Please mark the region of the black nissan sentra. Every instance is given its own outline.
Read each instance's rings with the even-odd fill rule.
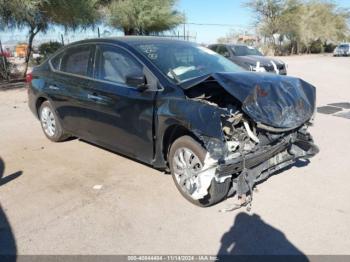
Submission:
[[[120,38],[84,40],[64,47],[28,75],[30,108],[40,121],[45,135],[53,142],[63,141],[72,136],[77,137],[148,164],[158,169],[171,172],[175,185],[184,197],[194,204],[205,207],[215,204],[230,196],[236,195],[240,199],[250,199],[254,185],[273,173],[294,163],[314,156],[318,151],[308,130],[312,122],[315,110],[315,87],[297,78],[246,71],[227,59],[204,47],[188,42],[150,37],[124,37]]]

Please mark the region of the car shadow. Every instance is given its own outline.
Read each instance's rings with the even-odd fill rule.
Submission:
[[[0,202],[0,261],[12,262],[16,261],[17,249],[16,242],[11,226]],[[22,172],[20,171],[4,177],[5,163],[0,157],[0,186],[4,186],[6,184],[22,175]]]
[[[263,183],[272,177],[280,174],[295,167],[297,168],[301,168],[305,167],[311,163],[309,159],[297,159],[296,162],[281,169],[271,173],[269,176],[264,179],[257,182],[254,186],[258,186],[258,185]]]
[[[239,213],[235,218],[233,226],[223,236],[221,240],[221,245],[217,255],[220,261],[232,261],[234,255],[235,261],[238,258],[245,259],[254,258],[254,261],[266,261],[271,261],[271,259],[265,256],[274,256],[273,261],[309,261],[307,257],[294,245],[287,239],[283,232],[269,225],[256,214],[250,215],[246,213]]]
[[[156,168],[150,164],[146,163],[132,157],[113,150],[107,148],[94,143],[80,138],[78,140],[89,145],[96,147],[100,149],[111,153],[118,156],[132,161],[142,165],[149,168],[157,170],[164,173],[164,174],[168,175],[169,173],[161,169]]]

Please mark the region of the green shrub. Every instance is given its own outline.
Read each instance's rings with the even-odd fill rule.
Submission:
[[[319,54],[324,52],[324,46],[323,42],[319,39],[314,41],[313,41],[310,46],[310,52],[313,54]]]
[[[289,43],[285,43],[287,44],[284,44],[276,46],[274,55],[277,56],[286,56],[291,55],[291,44]]]
[[[11,72],[12,65],[8,62],[8,60],[4,58],[4,57],[0,55],[0,81],[7,79]]]
[[[44,43],[39,46],[39,51],[40,55],[42,55],[44,59],[45,59],[54,53],[63,46],[61,43],[57,42],[53,42],[49,41],[51,42]]]
[[[336,45],[332,43],[326,43],[324,46],[324,51],[327,53],[333,53],[333,52],[337,46],[338,45]]]

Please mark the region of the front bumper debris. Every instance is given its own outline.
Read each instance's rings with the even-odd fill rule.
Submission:
[[[271,146],[270,145],[255,152],[242,157],[237,158],[227,161],[219,166],[216,171],[216,178],[225,177],[243,171],[243,169],[253,169],[259,165],[264,163],[267,165],[267,169],[287,161],[291,160],[295,161],[300,158],[309,158],[317,154],[319,151],[318,147],[314,144],[312,140],[307,140],[302,134],[298,133],[299,134],[293,134],[285,138],[281,141]]]
[[[233,211],[242,207],[247,207],[247,210],[250,211],[252,199],[253,199],[253,187],[258,183],[265,180],[274,173],[282,169],[289,167],[299,160],[305,160],[316,155],[319,151],[319,149],[313,142],[311,136],[298,133],[290,135],[274,145],[258,151],[240,159],[235,159],[218,167],[216,173],[216,179],[229,176],[230,173],[232,176],[232,186],[228,195],[229,196],[236,194],[239,201],[239,204],[235,204],[230,208],[219,211],[223,212]],[[236,172],[236,176],[231,173]]]

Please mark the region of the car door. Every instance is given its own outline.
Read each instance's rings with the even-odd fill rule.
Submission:
[[[153,156],[153,124],[155,91],[146,90],[142,90],[126,84],[126,77],[129,75],[143,75],[144,67],[133,55],[123,48],[114,45],[102,44],[96,45],[93,79],[88,86],[87,93],[88,103],[85,109],[87,122],[85,123],[88,134],[89,140],[147,163],[151,163]]]
[[[91,76],[93,52],[94,46],[90,44],[84,44],[70,47],[49,61],[53,70],[53,71],[46,85],[46,91],[50,98],[65,130],[77,136],[84,137],[85,133],[84,125],[85,119],[85,105],[87,101],[87,96],[85,92],[89,84],[89,76]]]

